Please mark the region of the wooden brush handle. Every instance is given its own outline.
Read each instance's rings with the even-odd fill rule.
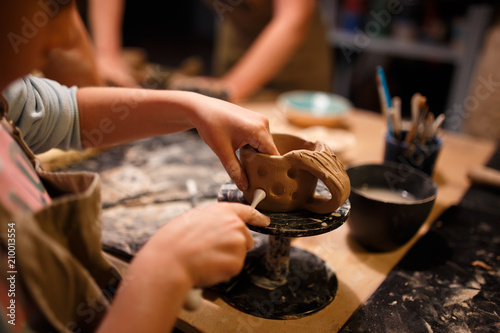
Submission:
[[[496,187],[500,187],[500,171],[487,167],[481,166],[472,169],[468,171],[468,176],[471,181],[476,184],[486,185]]]

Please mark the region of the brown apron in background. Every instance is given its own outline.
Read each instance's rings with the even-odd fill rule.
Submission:
[[[216,38],[214,61],[214,76],[221,76],[238,62],[272,18],[272,0],[244,0],[232,5],[231,9],[215,11],[216,20],[219,25]],[[330,91],[333,76],[332,69],[332,53],[328,44],[325,28],[322,23],[318,10],[316,10],[308,35],[302,44],[286,65],[279,73],[267,86],[280,91],[284,91],[298,89],[309,90]],[[231,7],[231,0],[226,4]]]
[[[48,322],[58,331],[77,331],[86,332],[95,330],[105,314],[112,296],[121,278],[117,270],[103,257],[101,249],[101,216],[100,183],[99,177],[95,174],[83,172],[79,173],[51,173],[43,171],[40,163],[21,139],[18,131],[14,130],[13,136],[31,161],[50,195],[53,201],[49,206],[36,213],[11,214],[0,204],[0,244],[7,248],[7,231],[9,223],[15,222],[15,235],[16,283],[26,293]],[[27,318],[32,326],[40,323],[33,323]]]
[[[476,69],[471,78],[469,92],[465,98],[462,106],[464,109],[462,114],[452,113],[451,117],[464,117],[462,127],[462,131],[478,137],[494,140],[500,143],[500,66],[498,62],[500,51],[500,21],[496,21],[487,31],[480,55],[477,60]],[[453,125],[454,118],[448,119]]]

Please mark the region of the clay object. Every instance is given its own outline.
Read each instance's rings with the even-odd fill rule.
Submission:
[[[248,145],[240,149],[240,159],[249,181],[249,188],[243,192],[246,202],[252,202],[255,190],[260,188],[266,192],[267,196],[259,205],[260,209],[277,212],[286,212],[301,209],[320,214],[331,213],[345,202],[350,192],[350,182],[344,167],[330,148],[321,141],[311,142],[290,134],[272,134],[280,156],[260,153]],[[322,181],[331,193],[331,198],[319,197],[314,194],[318,179]]]

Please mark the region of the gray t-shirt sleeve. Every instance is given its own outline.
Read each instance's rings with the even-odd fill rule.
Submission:
[[[39,78],[29,75],[14,82],[3,92],[8,104],[8,116],[21,131],[25,141],[34,153],[41,153],[53,148],[82,150],[80,134],[80,128],[78,106],[76,96],[77,87],[69,88],[51,80]]]

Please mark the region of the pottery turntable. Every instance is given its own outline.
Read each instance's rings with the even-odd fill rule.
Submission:
[[[291,319],[298,318],[312,314],[322,309],[332,302],[336,295],[338,287],[336,275],[327,263],[313,253],[291,246],[291,238],[314,236],[333,231],[342,225],[347,219],[350,209],[350,203],[348,199],[332,213],[319,214],[304,210],[296,210],[288,212],[272,212],[261,210],[271,221],[270,225],[266,227],[248,226],[254,232],[255,246],[247,255],[245,266],[240,274],[227,283],[218,285],[217,289],[226,303],[243,312],[259,317],[271,319]],[[246,203],[243,193],[232,183],[227,183],[221,187],[218,197],[219,201],[241,202]],[[320,180],[315,192],[316,196],[325,197],[329,196],[329,190]]]

